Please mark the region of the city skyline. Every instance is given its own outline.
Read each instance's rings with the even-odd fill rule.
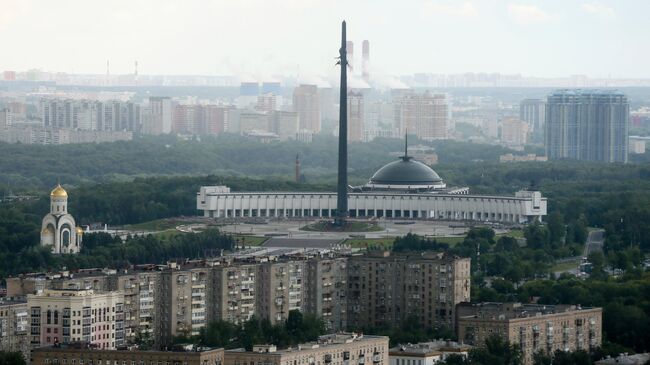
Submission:
[[[648,27],[643,20],[644,9],[650,10],[650,4],[640,1],[617,2],[611,1],[446,1],[434,0],[403,3],[358,1],[351,4],[340,1],[280,1],[204,2],[192,1],[182,3],[151,1],[99,3],[73,0],[62,3],[8,0],[4,5],[0,21],[0,40],[8,51],[0,64],[0,69],[22,71],[29,69],[73,73],[106,74],[108,61],[111,74],[129,74],[134,72],[136,59],[141,74],[199,74],[232,75],[244,78],[264,79],[279,75],[293,75],[303,78],[335,74],[334,60],[337,38],[331,36],[342,19],[349,20],[349,37],[360,51],[363,39],[371,41],[369,75],[400,75],[421,72],[448,74],[467,72],[492,72],[544,77],[560,77],[580,74],[603,78],[650,77],[650,73],[642,62],[648,55],[642,44]],[[355,52],[355,72],[360,73],[361,52]],[[527,52],[518,52],[524,44]]]

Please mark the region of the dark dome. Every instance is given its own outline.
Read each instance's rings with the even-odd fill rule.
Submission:
[[[442,183],[442,180],[436,172],[425,164],[407,157],[387,164],[378,170],[371,178],[369,184],[390,185],[437,185]]]

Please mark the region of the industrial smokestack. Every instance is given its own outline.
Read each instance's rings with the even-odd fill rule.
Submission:
[[[335,224],[343,227],[348,214],[347,167],[347,134],[348,130],[347,125],[347,68],[348,64],[347,57],[347,47],[350,42],[346,42],[346,22],[342,21],[342,30],[341,47],[339,51],[340,55],[340,65],[341,69],[340,80],[340,96],[339,131],[339,149],[338,172],[337,199],[337,208]]]
[[[369,42],[368,40],[364,40],[362,44],[362,75],[363,79],[367,82],[369,81]]]

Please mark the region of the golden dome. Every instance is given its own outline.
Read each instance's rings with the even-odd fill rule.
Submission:
[[[83,234],[83,229],[80,227],[76,227],[76,233],[79,234]]]
[[[51,191],[50,196],[53,197],[63,197],[67,198],[68,196],[68,195],[65,189],[59,184],[57,184],[57,186]]]

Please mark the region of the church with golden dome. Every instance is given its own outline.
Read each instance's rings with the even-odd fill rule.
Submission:
[[[52,253],[59,254],[74,254],[79,253],[81,247],[83,235],[83,228],[77,227],[73,216],[68,213],[67,206],[68,195],[65,189],[59,184],[50,192],[50,212],[43,218],[41,236],[41,245],[51,246]]]

